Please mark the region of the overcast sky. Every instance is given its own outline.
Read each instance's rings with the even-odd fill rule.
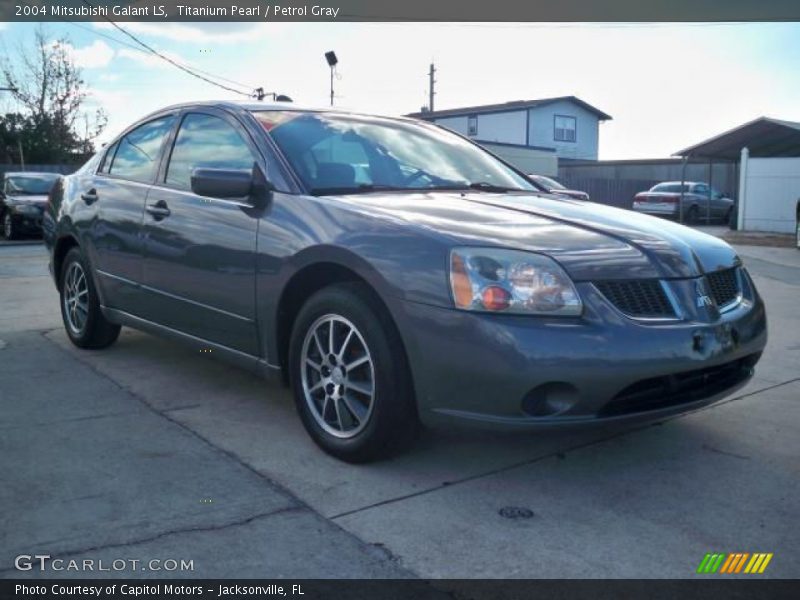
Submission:
[[[800,122],[800,24],[472,24],[228,23],[224,24],[126,23],[122,26],[176,61],[236,82],[244,92],[258,86],[290,95],[298,104],[326,106],[328,102],[329,72],[323,53],[335,49],[340,61],[336,89],[338,106],[391,115],[417,111],[427,100],[427,71],[431,60],[437,64],[436,109],[574,94],[614,117],[600,128],[600,159],[661,157],[762,115]],[[52,35],[68,35],[92,93],[92,102],[104,107],[110,118],[104,140],[148,112],[170,103],[196,99],[230,99],[238,96],[195,79],[158,58],[130,47],[133,41],[107,23],[48,23]],[[0,52],[14,57],[19,41],[32,39],[34,24],[0,23]],[[0,108],[13,109],[13,103],[2,99]]]

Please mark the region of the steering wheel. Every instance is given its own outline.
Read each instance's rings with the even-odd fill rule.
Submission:
[[[424,176],[430,176],[427,172],[421,169],[418,169],[403,180],[403,184],[407,186],[418,179]]]

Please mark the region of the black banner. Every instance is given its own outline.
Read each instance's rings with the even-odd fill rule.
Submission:
[[[323,0],[317,4],[287,0],[275,2],[268,0],[3,0],[0,4],[0,21],[80,21],[103,20],[126,21],[269,21],[277,22],[298,21],[353,21],[536,22],[747,21],[800,21],[800,2],[793,0],[494,0],[437,0]]]
[[[28,598],[33,599],[62,600],[94,599],[149,600],[170,598],[181,599],[199,599],[292,598],[296,600],[530,600],[540,599],[619,600],[644,598],[652,600],[726,599],[794,600],[800,593],[800,580],[760,580],[714,579],[679,580],[389,580],[167,580],[86,580],[0,580],[0,596],[3,600]]]

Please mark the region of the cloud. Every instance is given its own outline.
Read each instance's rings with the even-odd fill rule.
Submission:
[[[96,40],[91,45],[79,48],[67,45],[67,50],[77,65],[83,68],[89,69],[105,67],[111,62],[115,54],[113,49],[105,42],[101,40]]]
[[[163,59],[155,55],[145,51],[141,51],[127,48],[121,48],[117,54],[118,57],[127,59],[151,68],[175,68]],[[159,50],[159,53],[179,63],[185,63],[186,61],[179,54],[172,52]]]
[[[274,33],[277,26],[273,23],[219,22],[173,23],[127,22],[121,25],[128,31],[134,34],[165,38],[170,40],[203,44],[221,43],[226,44],[254,41],[262,38],[267,27]],[[112,24],[105,22],[95,22],[94,27],[111,31],[116,31]]]

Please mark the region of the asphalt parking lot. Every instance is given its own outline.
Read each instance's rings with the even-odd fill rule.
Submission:
[[[321,453],[302,430],[287,390],[172,343],[126,329],[113,347],[99,353],[72,348],[62,330],[56,291],[47,273],[45,249],[39,244],[0,246],[0,540],[0,576],[87,576],[81,572],[16,571],[13,558],[21,554],[44,554],[67,559],[192,559],[193,572],[121,571],[118,575],[202,577],[691,578],[706,552],[774,552],[764,578],[800,578],[800,284],[800,252],[788,248],[737,247],[768,305],[770,341],[753,381],[732,398],[696,412],[650,424],[530,434],[493,433],[456,430],[426,432],[410,453],[385,462],[361,466],[343,464]]]

